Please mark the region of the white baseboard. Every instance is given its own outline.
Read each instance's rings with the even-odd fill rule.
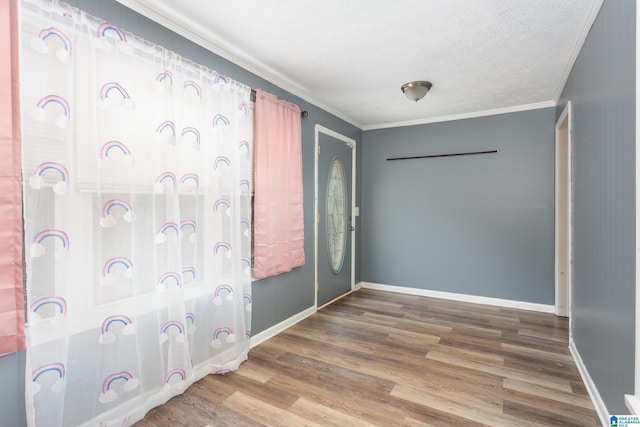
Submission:
[[[316,307],[312,306],[277,324],[251,337],[250,342],[250,348],[253,348],[258,345],[281,332],[310,316],[317,311]]]
[[[503,307],[549,313],[554,313],[556,308],[552,305],[542,304],[519,301],[471,295],[430,290],[408,287],[397,286],[380,284],[368,282],[359,282],[362,288],[392,292],[450,300]]]
[[[639,397],[635,395],[631,395],[627,394],[626,396],[625,394],[625,404],[630,413],[634,415],[640,415],[640,399]]]
[[[578,351],[572,338],[569,339],[569,349],[585,386],[597,413],[603,427],[609,426],[609,419],[610,415],[605,404],[600,395],[593,381],[590,376],[586,367]]]

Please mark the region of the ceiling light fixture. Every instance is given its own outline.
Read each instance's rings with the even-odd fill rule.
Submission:
[[[433,83],[426,81],[414,81],[404,84],[401,88],[402,92],[406,95],[408,99],[416,102],[424,97],[431,88]]]

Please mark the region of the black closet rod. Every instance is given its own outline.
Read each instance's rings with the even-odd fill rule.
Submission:
[[[486,151],[469,152],[457,153],[443,154],[431,155],[417,156],[407,157],[387,158],[386,161],[399,160],[419,159],[426,158],[445,157],[460,156],[471,155],[490,154],[497,153],[499,150],[490,150]]]
[[[255,89],[251,89],[251,101],[253,101],[255,102],[256,91]],[[307,118],[309,114],[308,111],[304,110],[302,110],[301,113],[301,117],[303,118]]]

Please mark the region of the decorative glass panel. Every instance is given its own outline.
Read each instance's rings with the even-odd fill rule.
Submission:
[[[332,162],[330,167],[328,180],[326,197],[327,239],[327,248],[330,268],[334,273],[338,273],[342,268],[345,253],[346,219],[345,211],[346,197],[344,173],[344,168],[340,159],[336,157]]]

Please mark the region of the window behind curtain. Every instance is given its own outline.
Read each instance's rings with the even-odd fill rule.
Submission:
[[[129,425],[142,418],[148,410],[168,400],[207,374],[230,372],[247,358],[251,329],[251,314],[250,231],[253,119],[248,86],[146,41],[122,29],[55,0],[21,0],[21,62],[22,154],[28,310],[27,411],[35,426]]]

